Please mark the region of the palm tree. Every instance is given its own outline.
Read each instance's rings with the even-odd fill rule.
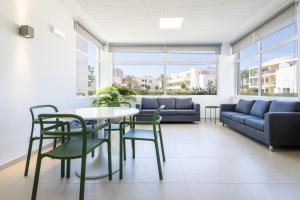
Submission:
[[[161,74],[159,77],[160,82],[161,80],[162,85],[162,89],[164,89],[165,83],[165,79],[164,74]]]
[[[123,80],[124,84],[125,82],[129,88],[131,88],[136,87],[138,83],[135,77],[130,75],[126,75],[124,79]]]

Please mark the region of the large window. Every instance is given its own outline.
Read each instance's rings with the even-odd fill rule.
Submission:
[[[114,53],[114,73],[113,77],[114,85],[119,86],[126,86],[134,90],[137,95],[159,95],[163,94],[176,95],[215,95],[217,92],[216,79],[217,69],[217,55],[212,53],[207,54],[201,53]]]
[[[297,96],[297,78],[298,45],[296,24],[294,23],[276,32],[265,37],[253,44],[240,50],[237,54],[238,90],[238,94],[243,95],[257,95],[261,94],[263,96],[288,96],[290,97]]]
[[[99,64],[100,52],[98,47],[86,39],[78,33],[76,37],[76,48],[77,46],[76,54],[77,76],[77,95],[85,96],[90,95],[95,95],[96,91],[98,87],[99,79],[98,81],[99,75]]]

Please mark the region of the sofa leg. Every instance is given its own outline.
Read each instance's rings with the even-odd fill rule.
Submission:
[[[268,149],[269,147],[269,151],[274,151],[274,147],[270,145],[269,145]]]

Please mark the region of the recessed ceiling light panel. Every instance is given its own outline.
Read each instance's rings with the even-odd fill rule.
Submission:
[[[160,18],[160,28],[163,29],[180,29],[182,25],[183,19],[184,18]]]

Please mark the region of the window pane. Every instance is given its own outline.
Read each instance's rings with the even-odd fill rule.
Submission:
[[[178,94],[187,95],[217,95],[216,78],[216,64],[210,65],[166,65],[166,90],[167,94],[174,95],[180,95]]]
[[[98,53],[99,49],[93,44],[92,43],[88,43],[88,53],[89,57],[95,59],[95,60],[99,60],[99,56],[98,56],[99,54]]]
[[[126,86],[133,89],[137,95],[150,95],[163,94],[164,70],[164,66],[162,65],[114,65],[114,85],[121,86]]]
[[[280,30],[268,36],[262,40],[262,48],[263,50],[267,48],[269,48],[279,43],[280,42],[292,37],[296,35],[297,33],[297,31],[296,24],[293,24]]]
[[[293,41],[283,46],[264,53],[262,55],[262,95],[268,96],[272,95],[273,96],[297,96],[297,82],[296,78],[297,71],[296,67],[297,61],[297,41]]]
[[[82,52],[87,53],[88,53],[88,41],[84,39],[78,34],[76,36],[76,48]]]
[[[82,95],[86,95],[88,92],[88,58],[82,54],[78,53],[77,54],[76,58],[77,68],[77,94]]]
[[[170,62],[174,61],[175,62],[177,61],[182,62],[186,61],[187,62],[216,62],[217,58],[216,54],[200,53],[167,53],[167,63],[168,61]]]
[[[95,95],[96,93],[96,76],[98,65],[98,64],[95,60],[89,59],[88,62],[88,95]]]
[[[115,63],[122,62],[142,62],[140,61],[149,62],[163,62],[164,55],[161,53],[114,53],[114,61]]]
[[[239,71],[238,78],[239,85],[238,90],[238,94],[241,95],[258,95],[259,77],[259,56],[257,55],[252,58],[246,58],[240,59],[240,61],[238,64],[238,73]]]
[[[76,39],[76,43],[77,51],[76,55],[77,75],[77,94],[82,96],[89,95],[95,95],[97,87],[97,83],[96,82],[98,77],[99,65],[99,48],[94,45],[93,43],[89,42],[84,38],[78,34],[77,33]]]
[[[247,47],[240,50],[239,59],[241,60],[249,58],[249,56],[255,56],[257,53],[258,55],[259,49],[258,43],[255,43]]]

